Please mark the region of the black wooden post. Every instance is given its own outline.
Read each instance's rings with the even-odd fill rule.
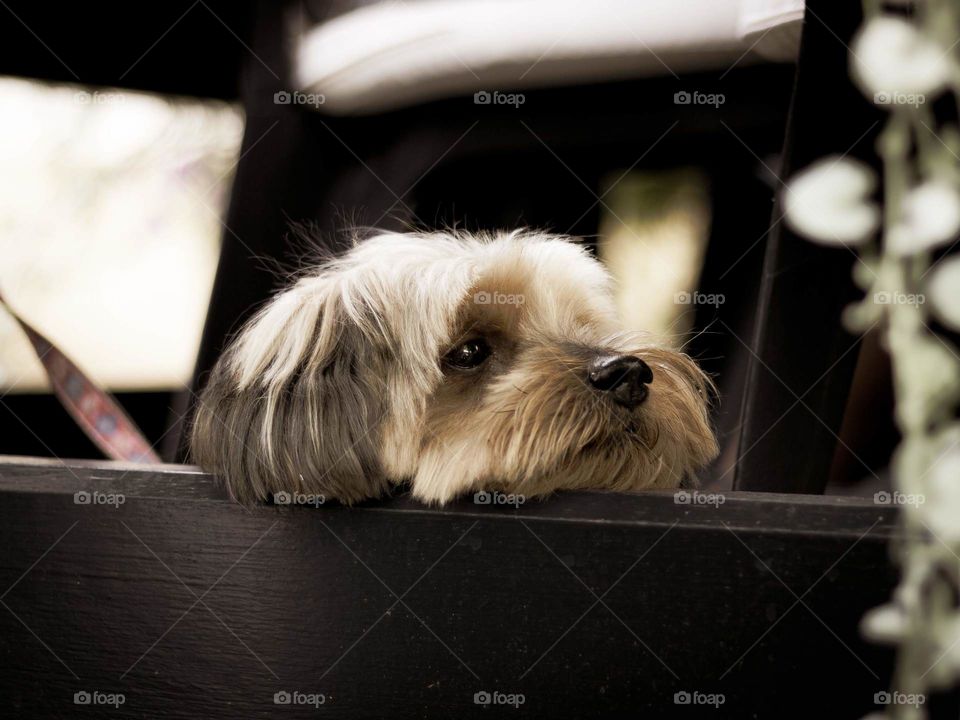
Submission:
[[[749,342],[751,356],[744,403],[736,485],[737,489],[821,493],[826,484],[858,353],[857,339],[840,326],[842,309],[859,294],[851,279],[851,266],[856,260],[853,251],[820,247],[791,232],[783,221],[782,186],[780,199],[776,204],[767,243],[753,338]],[[882,117],[850,82],[847,72],[849,43],[862,17],[857,3],[809,2],[807,10],[781,181],[810,163],[829,154],[870,157]]]

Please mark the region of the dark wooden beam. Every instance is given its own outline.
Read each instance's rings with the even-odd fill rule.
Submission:
[[[335,717],[487,717],[473,699],[481,691],[524,695],[520,711],[497,706],[495,715],[542,717],[672,716],[675,693],[724,694],[722,717],[784,717],[832,704],[835,717],[859,717],[873,708],[874,693],[887,688],[892,653],[861,640],[857,627],[863,612],[887,599],[895,579],[885,547],[897,531],[894,509],[860,499],[731,493],[712,504],[678,504],[669,491],[642,494],[568,493],[514,507],[475,504],[468,498],[441,509],[421,506],[404,495],[354,507],[235,506],[211,477],[187,466],[138,467],[113,464],[5,458],[0,464],[0,645],[0,698],[11,716],[223,718],[313,715],[314,707],[274,706],[277,691],[324,695],[323,714]],[[74,705],[75,692],[123,693],[126,701],[117,710]],[[76,504],[75,492],[97,492],[122,504]]]
[[[784,218],[783,197],[788,179],[814,161],[834,154],[874,162],[874,142],[882,126],[882,116],[851,82],[847,71],[850,43],[862,17],[860,4],[813,0],[808,3],[782,167],[778,178],[779,192],[765,244],[765,254],[752,338],[739,341],[750,351],[742,413],[735,487],[740,490],[821,493],[827,484],[858,355],[860,343],[840,323],[843,309],[860,295],[850,276],[857,254],[848,248],[824,248],[792,232]]]

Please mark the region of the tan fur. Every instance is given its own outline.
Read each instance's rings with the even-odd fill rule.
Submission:
[[[322,494],[348,503],[381,494],[393,484],[410,481],[413,496],[430,503],[444,503],[465,492],[483,488],[534,496],[572,487],[624,490],[674,487],[693,478],[718,452],[708,416],[709,381],[689,357],[618,329],[607,272],[583,248],[563,237],[518,232],[489,236],[444,233],[379,235],[359,244],[344,257],[313,270],[273,300],[244,328],[219,363],[201,397],[192,437],[193,455],[204,468],[223,476],[241,501],[264,499],[280,491]],[[599,354],[632,354],[646,361],[655,374],[647,400],[632,412],[616,405],[586,382],[586,365]],[[485,365],[469,372],[449,368],[442,359],[460,340],[483,337],[495,350]],[[482,303],[484,297],[514,301]]]

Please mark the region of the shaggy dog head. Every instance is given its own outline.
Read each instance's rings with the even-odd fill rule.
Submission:
[[[316,268],[270,301],[241,331],[215,367],[201,396],[192,432],[192,455],[203,468],[224,478],[236,498],[247,503],[279,492],[317,494],[349,503],[380,495],[394,483],[409,481],[415,498],[441,504],[467,491],[483,488],[532,496],[570,488],[629,490],[677,487],[717,455],[717,446],[707,418],[708,379],[688,356],[618,330],[608,276],[601,265],[577,244],[553,235],[516,232],[491,236],[456,234],[383,234],[360,243],[345,256]]]

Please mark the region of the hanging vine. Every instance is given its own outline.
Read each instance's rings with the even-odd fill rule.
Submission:
[[[960,331],[960,256],[935,252],[955,245],[960,234],[960,131],[955,120],[939,121],[933,109],[934,102],[960,108],[960,20],[958,3],[948,0],[927,0],[916,5],[911,14],[900,14],[875,2],[866,3],[865,21],[850,48],[851,77],[863,93],[889,115],[876,147],[883,167],[881,200],[875,201],[878,179],[871,168],[852,159],[824,158],[791,179],[783,201],[791,227],[816,243],[853,247],[859,255],[852,274],[857,285],[865,291],[864,299],[847,309],[843,322],[858,334],[879,327],[891,360],[895,398],[895,419],[903,438],[893,456],[892,475],[894,491],[910,501],[900,503],[903,531],[892,550],[902,576],[890,602],[869,612],[862,624],[868,638],[898,646],[892,688],[885,695],[887,717],[914,720],[927,717],[925,700],[931,692],[953,687],[960,678],[960,427],[956,417],[960,391],[960,352],[937,328]]]

